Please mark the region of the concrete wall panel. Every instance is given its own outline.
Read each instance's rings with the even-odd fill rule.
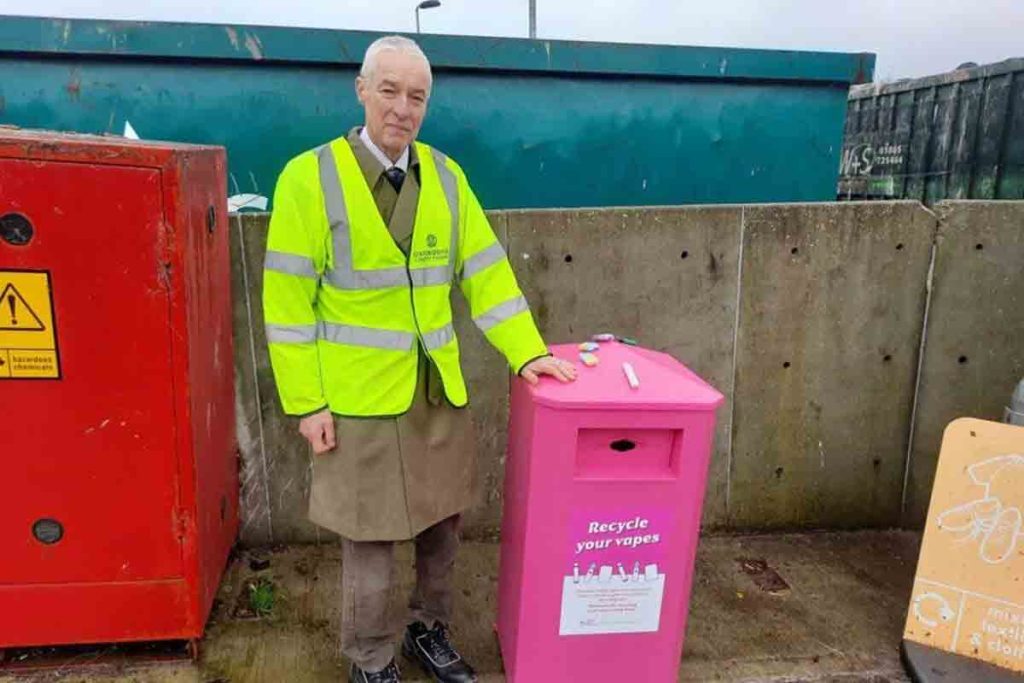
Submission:
[[[764,205],[744,208],[744,245],[736,365],[735,426],[730,487],[730,525],[743,528],[884,526],[898,524],[905,458],[926,295],[925,284],[935,226],[934,216],[913,202],[879,204]]]
[[[741,209],[737,207],[690,207],[674,208],[514,212],[509,214],[509,255],[547,343],[585,341],[594,333],[607,331],[638,339],[642,345],[671,353],[727,395],[731,396],[733,347]],[[720,526],[726,523],[726,482],[731,406],[728,402],[719,410],[716,441],[704,511],[704,525]]]
[[[963,416],[999,420],[1017,382],[1024,376],[1024,202],[952,201],[936,205],[941,221],[937,240],[933,284],[908,480],[904,525],[922,527],[927,511],[943,430],[951,420]]]

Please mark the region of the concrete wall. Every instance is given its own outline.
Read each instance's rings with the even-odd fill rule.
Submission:
[[[908,472],[904,524],[919,528],[925,519],[943,431],[948,422],[961,415],[999,420],[1017,380],[1024,377],[1024,202],[961,201],[938,204],[939,222],[933,278]]]
[[[934,225],[934,217],[916,204],[866,203],[847,208],[834,205],[754,207],[746,211],[734,392],[735,409],[728,524],[741,527],[790,526],[834,527],[891,526],[899,520],[903,474]]]
[[[500,212],[491,215],[548,343],[582,340],[595,331],[612,330],[674,355],[722,390],[728,400],[721,410],[704,514],[705,527],[751,529],[919,525],[926,507],[942,427],[957,414],[997,418],[1014,382],[1024,374],[1024,276],[1024,202],[940,204],[937,216],[914,202],[862,203]],[[259,295],[267,217],[252,214],[232,220],[239,431],[243,454],[243,542],[254,544],[319,540],[327,535],[305,520],[309,457],[292,420],[280,413],[266,351]],[[454,298],[480,448],[484,498],[466,519],[469,535],[493,535],[500,521],[509,378],[502,360],[468,321],[460,296]]]

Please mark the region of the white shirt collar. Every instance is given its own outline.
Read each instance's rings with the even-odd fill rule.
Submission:
[[[378,161],[381,163],[385,170],[389,169],[394,166],[399,168],[404,172],[408,172],[409,161],[410,155],[408,145],[405,149],[397,162],[392,162],[383,151],[381,151],[371,139],[364,125],[359,132],[360,139]]]

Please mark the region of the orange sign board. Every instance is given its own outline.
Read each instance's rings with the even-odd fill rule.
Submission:
[[[950,423],[945,430],[904,635],[904,639],[983,661],[1015,671],[1024,671],[1024,427],[962,417]]]

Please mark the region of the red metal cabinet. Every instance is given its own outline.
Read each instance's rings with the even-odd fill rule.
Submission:
[[[0,481],[0,647],[49,644],[199,638],[238,527],[238,457],[235,439],[231,310],[224,154],[223,149],[0,128]]]

